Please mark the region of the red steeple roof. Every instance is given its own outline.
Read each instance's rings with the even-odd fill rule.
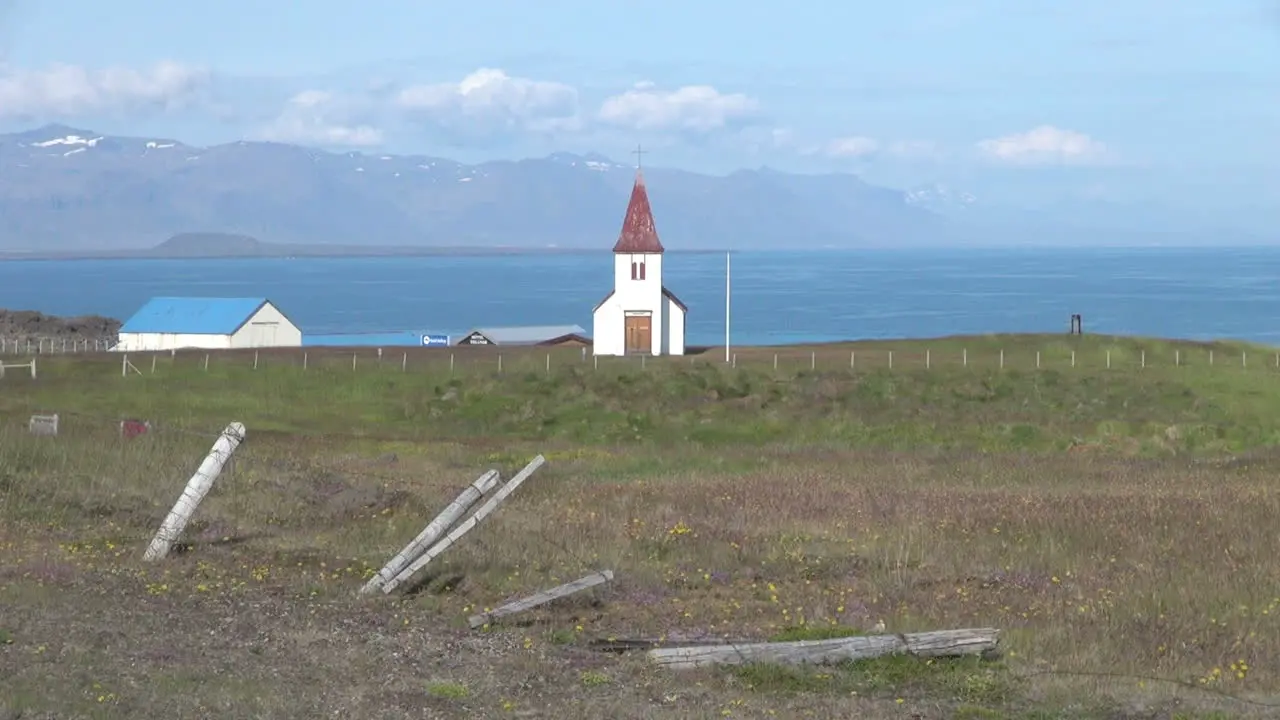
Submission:
[[[664,249],[658,237],[642,172],[638,170],[620,236],[613,249],[613,253],[663,253]]]

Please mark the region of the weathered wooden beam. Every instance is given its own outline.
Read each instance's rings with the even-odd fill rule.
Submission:
[[[612,580],[613,576],[612,570],[602,570],[576,580],[499,607],[493,610],[471,616],[468,621],[472,629],[485,625],[496,619],[515,614],[546,604],[560,598],[568,596]]]
[[[529,464],[506,483],[483,505],[473,514],[417,558],[407,567],[382,585],[383,593],[389,594],[419,571],[435,558],[452,546],[463,536],[496,510],[499,505],[539,468],[545,463],[545,459],[540,453]]]
[[[428,524],[420,533],[369,580],[360,590],[361,595],[372,593],[395,576],[430,547],[473,505],[486,493],[493,489],[500,481],[500,473],[496,470],[489,470],[464,489],[460,495]]]
[[[145,552],[144,559],[150,561],[164,558],[185,527],[197,507],[212,486],[225,464],[245,437],[245,427],[240,422],[233,422],[226,427],[206,457],[188,483],[182,494],[167,516]]]
[[[998,643],[999,629],[980,628],[891,635],[859,636],[826,640],[668,648],[652,649],[647,656],[659,665],[672,669],[685,669],[713,665],[735,665],[756,663],[775,664],[823,664],[901,654],[923,657],[949,657],[977,655],[994,650]]]

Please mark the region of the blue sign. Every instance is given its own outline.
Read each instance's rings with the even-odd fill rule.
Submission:
[[[431,347],[448,346],[450,343],[450,337],[447,335],[422,335],[422,345],[426,347]]]

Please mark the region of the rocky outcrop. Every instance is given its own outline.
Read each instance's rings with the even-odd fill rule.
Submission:
[[[75,317],[59,317],[32,311],[0,309],[0,339],[9,347],[23,347],[29,342],[36,347],[42,346],[48,351],[60,351],[64,341],[69,347],[78,344],[82,349],[87,345],[88,349],[105,349],[117,343],[119,329],[122,324],[120,320],[95,315]]]

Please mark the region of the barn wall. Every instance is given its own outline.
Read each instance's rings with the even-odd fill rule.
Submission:
[[[286,347],[302,347],[302,332],[271,303],[267,303],[254,314],[230,339],[230,346],[234,348]]]
[[[231,347],[230,336],[225,335],[172,333],[120,333],[116,350],[124,352],[163,351],[188,348],[205,349],[227,349]]]

